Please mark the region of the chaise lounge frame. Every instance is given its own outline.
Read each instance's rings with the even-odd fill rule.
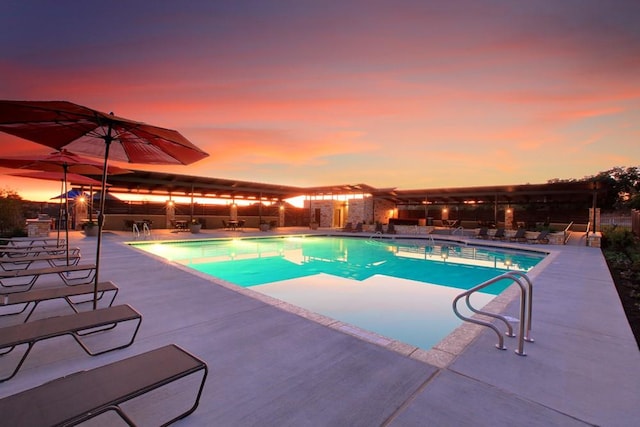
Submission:
[[[130,426],[135,426],[134,421],[121,409],[121,404],[183,378],[203,373],[193,405],[185,411],[162,424],[164,426],[186,417],[195,411],[199,403],[208,374],[208,368],[205,362],[175,344],[171,344],[97,368],[72,374],[5,398],[0,399],[0,410],[7,425],[42,425],[67,426],[76,425],[113,410]]]
[[[14,377],[20,369],[34,346],[37,342],[70,334],[88,355],[94,356],[130,346],[134,341],[142,321],[142,315],[129,305],[119,305],[100,309],[61,316],[46,318],[25,323],[0,328],[0,361],[18,346],[27,345],[26,350],[11,373],[7,377],[0,378],[1,383]],[[130,341],[124,344],[93,352],[81,339],[85,336],[115,328],[119,324],[124,322],[137,322]]]
[[[88,302],[92,302],[93,298],[77,301],[72,300],[72,297],[94,294],[94,283],[78,285],[39,289],[22,292],[13,292],[4,294],[0,294],[0,307],[18,306],[23,305],[21,310],[0,313],[0,317],[18,315],[24,313],[30,306],[31,308],[23,321],[27,322],[37,307],[42,302],[57,299],[64,299],[75,312],[79,312],[75,305]],[[98,283],[97,289],[98,293],[98,300],[101,300],[106,292],[113,292],[113,295],[107,306],[112,306],[118,293],[119,289],[113,282],[107,281]]]
[[[51,267],[65,266],[68,260],[69,265],[78,265],[82,255],[78,254],[69,254],[69,257],[65,254],[52,254],[23,257],[18,258],[14,257],[4,258],[0,256],[0,268],[5,271],[20,270],[28,270],[34,263],[41,262],[46,262]]]
[[[57,274],[63,281],[66,285],[71,286],[79,284],[84,284],[92,282],[95,276],[96,268],[96,264],[77,264],[79,265],[62,266],[22,270],[0,271],[0,286],[7,288],[22,288],[18,291],[26,291],[31,289],[40,276],[53,274]],[[17,283],[10,279],[21,279],[19,278],[28,279],[27,281],[21,281]],[[71,274],[83,272],[86,274]]]

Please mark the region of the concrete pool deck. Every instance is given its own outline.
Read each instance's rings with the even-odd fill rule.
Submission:
[[[100,280],[113,280],[121,289],[115,303],[130,304],[143,314],[143,323],[135,343],[129,348],[90,358],[68,337],[38,343],[16,377],[0,385],[0,398],[70,373],[97,366],[170,343],[176,343],[207,361],[210,372],[198,410],[175,425],[194,426],[443,426],[564,426],[579,425],[628,426],[640,419],[640,355],[600,249],[570,245],[565,246],[512,244],[517,247],[544,249],[552,252],[543,269],[534,268],[533,344],[525,344],[526,358],[514,354],[516,339],[506,338],[507,351],[496,350],[496,333],[483,327],[478,335],[450,338],[434,353],[385,348],[222,285],[202,276],[124,245],[132,238],[130,233],[106,232],[103,237]],[[205,231],[198,235],[153,229],[154,239],[181,239],[275,234],[249,230],[242,232]],[[70,244],[81,248],[84,263],[95,259],[95,239],[72,231]],[[44,317],[70,311],[62,302],[52,302],[41,305],[33,316]],[[517,318],[519,301],[504,299],[504,313]],[[308,233],[309,229],[283,229],[277,232]],[[48,282],[42,277],[36,286],[46,286]],[[16,320],[0,319],[0,326]],[[156,404],[150,411],[163,412]]]

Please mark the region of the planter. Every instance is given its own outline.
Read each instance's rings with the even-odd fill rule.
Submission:
[[[309,228],[313,230],[319,229],[318,228],[319,224],[315,222],[311,222],[309,225]]]
[[[85,236],[97,236],[98,234],[99,229],[98,225],[86,225],[85,224],[84,229]]]
[[[270,227],[268,223],[263,223],[259,225],[259,229],[262,231],[269,231]]]
[[[200,232],[202,225],[200,224],[190,224],[189,226],[190,232],[195,234],[200,233]]]

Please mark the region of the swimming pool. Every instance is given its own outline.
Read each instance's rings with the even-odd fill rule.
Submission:
[[[429,349],[463,322],[452,313],[451,301],[461,292],[509,270],[528,271],[544,258],[544,254],[532,251],[517,251],[445,241],[401,240],[322,236],[287,236],[266,238],[216,239],[162,242],[136,242],[131,245],[198,271],[329,317],[423,349]],[[474,305],[483,306],[511,284],[503,280],[472,296]]]

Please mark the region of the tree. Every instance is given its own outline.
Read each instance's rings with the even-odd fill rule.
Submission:
[[[634,207],[640,205],[640,167],[615,167],[611,169],[600,173],[593,178],[594,181],[604,183],[610,187],[610,193],[607,198],[606,204],[601,207],[615,209],[629,209]]]
[[[24,221],[23,212],[23,205],[21,197],[15,192],[8,189],[0,188],[0,233],[5,234],[11,233],[17,229],[22,230]]]

